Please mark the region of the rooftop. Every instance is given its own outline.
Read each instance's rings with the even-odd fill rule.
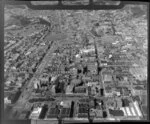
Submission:
[[[124,114],[122,110],[115,110],[109,109],[109,113],[114,116],[124,116]]]

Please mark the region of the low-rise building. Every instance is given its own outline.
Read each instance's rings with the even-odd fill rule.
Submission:
[[[71,85],[75,86],[81,83],[81,80],[79,79],[75,79],[77,78],[71,80]]]
[[[132,90],[132,95],[142,95],[144,93],[142,92],[146,90],[142,87],[145,87],[141,85],[142,86],[139,85],[132,87],[132,88],[131,92]]]
[[[86,104],[79,104],[78,109],[78,117],[81,118],[87,118],[88,116],[88,105]]]
[[[93,85],[93,87],[91,87],[91,93],[92,95],[96,95],[96,89]]]
[[[61,101],[60,104],[63,108],[71,108],[71,101],[69,100],[64,100],[66,101]]]
[[[112,75],[106,74],[104,76],[103,74],[103,79],[104,83],[106,81],[112,81],[113,79],[112,80]]]
[[[47,118],[57,118],[60,112],[58,108],[54,107],[52,108],[50,108],[47,114]]]
[[[121,108],[123,104],[122,105],[122,101],[121,98],[117,98],[116,100],[117,104],[117,108]]]
[[[42,107],[37,107],[36,109],[35,107],[31,113],[30,117],[28,118],[33,119],[38,119],[40,114],[42,110]]]
[[[71,74],[73,75],[77,75],[77,69],[75,68],[71,68],[70,71]]]
[[[73,94],[73,91],[72,93],[73,89],[73,86],[72,85],[68,85],[66,89],[66,94]]]
[[[96,110],[96,117],[99,118],[103,118],[103,111],[101,110]]]
[[[51,89],[51,91],[54,95],[56,92],[55,88],[56,86],[57,85],[53,85]]]
[[[40,80],[41,83],[44,84],[48,84],[49,80],[49,78],[47,77],[41,77]]]
[[[40,81],[38,80],[36,80],[32,83],[34,83],[34,89],[39,89],[40,87]]]
[[[122,95],[121,94],[121,89],[117,89],[116,87],[114,91],[113,89],[113,93],[117,95],[118,96]]]
[[[81,49],[80,52],[82,54],[84,54],[95,51],[95,50],[94,46],[93,48],[85,49]]]
[[[124,96],[130,96],[131,92],[127,87],[122,87],[121,90],[121,94]]]
[[[95,86],[99,84],[99,82],[97,81],[93,82],[88,82],[88,84],[86,85],[90,86],[94,85]]]
[[[75,93],[77,93],[87,95],[88,93],[87,87],[75,87]]]
[[[106,88],[105,86],[104,93],[106,97],[111,96],[113,96],[113,93],[112,88],[107,86]]]
[[[93,74],[97,74],[97,66],[98,66],[96,62],[94,63],[88,63],[87,66],[89,71]]]
[[[52,76],[51,78],[51,82],[55,82],[57,80],[58,76]]]
[[[69,118],[70,117],[71,109],[72,108],[62,108],[61,113],[61,117],[66,118],[66,117]]]
[[[92,81],[92,77],[83,75],[82,78],[82,80],[86,81],[90,81],[88,82]]]
[[[124,114],[122,110],[115,110],[109,109],[109,114],[114,117],[120,117],[124,116]]]
[[[7,97],[4,98],[4,103],[7,104],[11,104],[11,100],[7,99],[9,98]]]

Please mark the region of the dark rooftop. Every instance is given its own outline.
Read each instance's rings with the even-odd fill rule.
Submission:
[[[64,117],[69,117],[70,115],[70,113],[71,109],[69,108],[63,108],[61,112],[61,116]]]
[[[125,107],[129,106],[130,101],[127,99],[122,99],[123,107]]]
[[[48,113],[47,118],[57,118],[58,114],[59,114],[59,110],[56,108],[51,108],[49,112]]]
[[[122,110],[115,110],[109,109],[109,113],[114,116],[124,116],[124,114]]]

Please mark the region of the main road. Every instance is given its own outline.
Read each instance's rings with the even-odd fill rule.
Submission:
[[[49,27],[47,33],[46,33],[39,39],[41,40],[48,39],[46,40],[51,41],[50,48],[49,47],[48,51],[41,62],[36,71],[31,79],[27,82],[26,83],[22,89],[22,92],[18,100],[14,106],[15,107],[21,108],[25,107],[26,104],[29,99],[29,98],[32,94],[33,85],[33,81],[39,76],[41,75],[39,74],[42,74],[43,69],[46,67],[49,62],[51,62],[52,58],[51,55],[52,57],[53,52],[57,47],[58,42],[61,40],[65,39],[68,36],[66,35],[60,32],[62,32],[61,26],[60,13],[61,12],[56,12],[55,15],[56,15],[58,19],[56,23],[58,23],[59,26],[57,30],[59,30],[57,31],[61,33],[59,34],[55,34],[55,32],[52,36],[52,34],[49,29]]]
[[[94,39],[94,44],[96,56],[98,67],[99,69],[101,67],[101,63],[99,59],[99,57],[98,53],[99,55],[98,50],[98,45],[97,41],[101,39],[95,36],[89,31],[87,31],[88,35],[89,33],[91,37],[92,36]],[[100,88],[103,88],[104,90],[103,81],[102,77],[103,79],[102,74],[102,70],[101,72],[98,68],[98,72],[99,78]],[[99,71],[100,71],[100,72],[99,73]]]

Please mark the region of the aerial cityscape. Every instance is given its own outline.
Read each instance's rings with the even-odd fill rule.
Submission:
[[[126,5],[124,8],[116,10],[37,10],[33,10],[23,5],[10,5],[6,4],[4,10],[4,63],[4,111],[6,119],[16,119],[22,120],[26,119],[39,120],[56,120],[60,119],[65,120],[80,120],[82,121],[91,119],[97,121],[142,120],[147,120],[147,61],[148,47],[147,10],[147,5]]]

